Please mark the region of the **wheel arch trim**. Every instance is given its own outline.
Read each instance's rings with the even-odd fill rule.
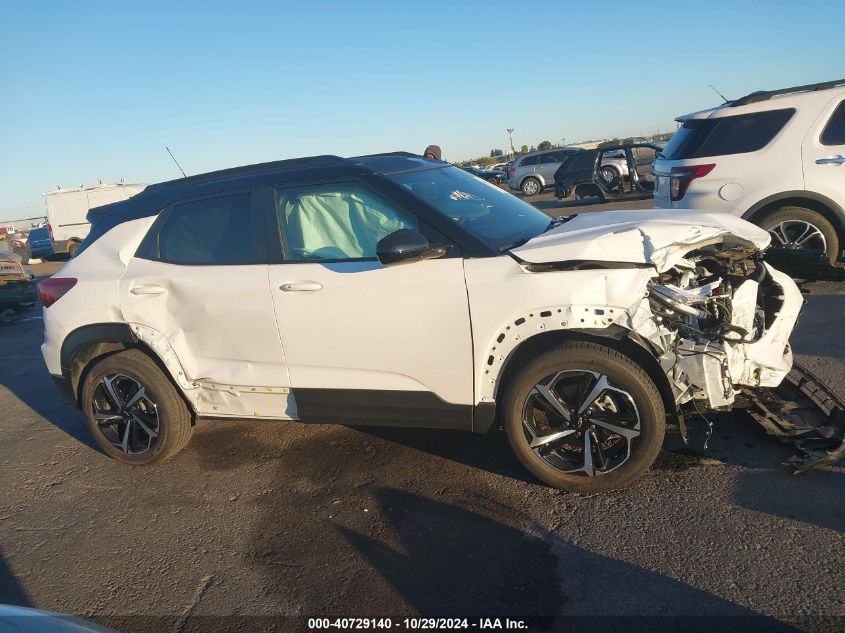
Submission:
[[[477,403],[482,404],[499,401],[502,390],[518,368],[527,360],[560,343],[575,340],[591,341],[608,346],[626,355],[641,366],[654,381],[663,399],[667,413],[674,416],[676,405],[671,385],[656,356],[647,343],[625,325],[628,316],[625,309],[610,308],[606,306],[580,306],[553,307],[537,310],[515,319],[504,325],[482,361]],[[593,319],[581,318],[582,314],[592,314]]]

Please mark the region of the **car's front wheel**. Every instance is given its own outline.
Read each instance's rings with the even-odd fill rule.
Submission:
[[[772,247],[793,250],[814,250],[823,252],[830,263],[835,263],[838,257],[839,243],[836,231],[830,222],[816,211],[802,207],[788,206],[782,208],[767,216],[758,224],[772,235]]]
[[[528,197],[536,195],[541,191],[542,187],[539,181],[536,178],[530,177],[524,180],[521,186],[521,190],[523,194]]]
[[[594,493],[623,487],[642,475],[653,463],[662,445],[665,429],[665,410],[657,387],[644,370],[629,358],[610,348],[590,342],[569,342],[552,349],[526,364],[506,389],[503,404],[504,424],[510,444],[520,462],[541,481],[550,486],[574,492]]]
[[[89,429],[100,448],[116,461],[131,465],[148,465],[166,460],[186,446],[192,434],[191,415],[186,405],[170,381],[150,358],[139,350],[127,350],[107,357],[91,368],[84,381],[81,398]]]

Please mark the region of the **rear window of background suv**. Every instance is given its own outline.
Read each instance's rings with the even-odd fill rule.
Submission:
[[[665,159],[676,160],[747,153],[762,149],[779,133],[795,113],[795,108],[789,108],[716,118],[687,120],[674,135],[662,154]]]

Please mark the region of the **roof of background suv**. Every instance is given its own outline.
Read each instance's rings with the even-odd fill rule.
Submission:
[[[572,152],[579,151],[580,148],[573,147],[569,146],[565,146],[561,147],[556,147],[548,149],[542,150],[537,150],[516,156],[513,163],[521,163],[525,158],[533,156],[538,155],[559,151],[563,151]]]
[[[780,89],[768,91],[757,91],[735,100],[727,102],[716,107],[703,110],[677,117],[675,121],[682,122],[692,119],[703,119],[733,116],[747,112],[754,112],[781,109],[786,107],[801,106],[821,107],[832,99],[845,94],[845,79],[834,81]]]

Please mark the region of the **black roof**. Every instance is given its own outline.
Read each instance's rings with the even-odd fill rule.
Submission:
[[[728,103],[729,107],[735,107],[768,100],[775,96],[797,92],[816,91],[829,89],[845,85],[845,79],[831,81],[766,91],[757,91],[735,100]]]
[[[405,152],[394,152],[349,158],[327,155],[269,162],[225,169],[153,184],[131,198],[91,209],[88,213],[88,220],[93,224],[105,216],[115,219],[112,225],[128,220],[158,214],[160,210],[175,201],[207,195],[242,187],[300,181],[318,180],[322,177],[348,177],[368,173],[386,173],[423,168],[433,163],[445,164]]]
[[[151,185],[129,199],[93,208],[86,215],[92,226],[90,233],[77,252],[81,251],[113,227],[127,221],[156,215],[164,208],[176,201],[205,196],[240,188],[248,188],[258,186],[354,177],[364,174],[383,174],[449,165],[443,162],[427,159],[405,152],[395,152],[349,158],[327,155],[270,162],[225,169],[159,183]]]

